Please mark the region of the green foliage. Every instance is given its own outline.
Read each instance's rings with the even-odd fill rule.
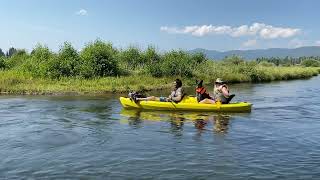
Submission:
[[[303,61],[302,61],[301,65],[305,66],[306,67],[320,67],[320,61],[312,59],[307,59]]]
[[[5,68],[6,66],[5,61],[5,57],[4,56],[0,56],[0,70],[6,69]]]
[[[207,60],[205,54],[200,52],[193,54],[191,54],[191,59],[193,63],[193,65],[197,65],[198,64],[203,63]]]
[[[258,65],[265,67],[271,67],[275,66],[275,64],[271,62],[263,61],[262,61],[258,63],[260,64]]]
[[[66,42],[65,42],[63,46],[61,48],[57,56],[52,59],[48,64],[48,70],[51,77],[55,78],[64,77],[68,77],[77,76],[79,73],[79,68],[80,57],[78,53],[70,43]]]
[[[174,51],[174,50],[164,54],[163,59],[163,61],[160,68],[162,69],[164,77],[165,76],[175,76],[188,77],[192,77],[192,64],[193,66],[192,60],[190,57],[190,55],[182,51]]]
[[[297,65],[306,60],[315,60],[320,61],[320,57],[319,56],[301,57],[288,57],[288,56],[284,58],[277,57],[263,58],[258,58],[255,60],[259,63],[264,61],[272,63],[276,65],[277,66],[282,66],[289,67],[287,66]]]
[[[145,65],[146,61],[146,60],[143,56],[141,52],[138,48],[132,46],[125,50],[120,52],[118,56],[118,57],[120,61],[123,65],[126,70],[133,70],[139,67],[143,67]]]
[[[239,65],[245,62],[240,56],[232,55],[234,56],[229,56],[224,58],[223,61],[224,63],[229,64]]]
[[[65,43],[57,54],[52,52],[47,46],[38,45],[33,49],[30,55],[24,50],[11,50],[12,57],[0,57],[0,69],[12,72],[15,77],[7,79],[3,78],[3,82],[9,86],[15,86],[21,82],[27,83],[30,77],[54,81],[58,81],[63,80],[66,87],[70,86],[69,79],[79,79],[91,81],[101,78],[105,78],[112,79],[113,82],[108,84],[111,88],[111,91],[117,91],[119,88],[117,84],[118,78],[128,79],[141,78],[137,80],[128,82],[122,81],[123,85],[122,90],[134,89],[130,83],[135,83],[135,89],[141,89],[156,88],[156,85],[151,87],[143,81],[148,79],[148,81],[154,77],[157,79],[184,78],[187,82],[191,82],[191,78],[203,79],[206,83],[211,82],[220,77],[229,82],[255,82],[292,79],[309,77],[319,73],[318,68],[308,68],[304,66],[320,66],[317,57],[306,58],[306,57],[296,59],[288,57],[283,59],[273,58],[274,59],[262,58],[256,61],[244,61],[240,56],[233,56],[227,57],[222,61],[215,61],[207,60],[204,54],[200,53],[194,54],[190,54],[180,50],[176,51],[171,51],[159,54],[153,46],[149,46],[144,52],[134,47],[119,51],[109,43],[97,40],[86,45],[84,49],[79,53],[74,49],[70,43]],[[298,67],[291,66],[301,60],[303,66]],[[104,84],[100,84],[99,88],[103,87],[108,82],[103,81]],[[276,62],[279,66],[275,66]],[[291,67],[283,67],[286,65]]]
[[[147,73],[154,77],[160,77],[164,76],[164,72],[162,66],[162,62],[154,62],[156,63],[152,63],[148,66],[146,68]]]
[[[25,62],[29,57],[29,56],[25,50],[16,50],[14,54],[10,56],[9,57],[7,60],[6,64],[6,68],[10,69],[17,68],[24,63],[25,63]]]
[[[5,55],[5,53],[3,52],[1,48],[0,49],[0,57],[6,56]]]
[[[6,54],[6,57],[10,57],[9,58],[13,56],[18,50],[14,49],[16,48],[11,47]]]
[[[111,43],[106,43],[102,41],[98,40],[97,40],[93,43],[88,44],[88,45],[82,50],[80,55],[82,60],[79,69],[80,67],[79,72],[80,76],[87,78],[98,76],[102,77],[105,76],[114,76],[119,74],[119,68],[116,59],[117,50],[113,48]]]
[[[42,76],[40,77],[50,76],[49,65],[51,61],[53,61],[54,54],[49,49],[47,46],[44,46],[39,44],[32,50],[31,55],[23,65],[22,68],[25,71],[30,72],[35,76]]]
[[[198,68],[199,65],[206,62],[206,58],[205,58],[204,54],[200,53],[194,54],[189,54],[183,51],[171,51],[166,53],[157,60],[157,62],[151,62],[149,66],[147,68],[147,72],[153,76],[155,77],[170,76],[191,77],[193,77],[193,71]]]
[[[161,59],[160,55],[157,52],[155,48],[156,47],[150,46],[149,46],[145,52],[144,51],[142,55],[143,61],[141,62],[146,62],[144,63],[149,65],[150,64],[159,62]]]

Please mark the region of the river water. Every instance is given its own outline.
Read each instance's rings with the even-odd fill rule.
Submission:
[[[148,111],[123,110],[118,100],[119,95],[105,96],[62,96],[58,97],[48,96],[0,96],[0,179],[152,179],[320,179],[320,95],[320,77],[315,77],[307,80],[300,80],[259,84],[237,84],[231,86],[232,92],[236,94],[235,101],[246,101],[254,103],[252,113],[216,113]],[[158,95],[163,95],[168,92],[154,92]]]

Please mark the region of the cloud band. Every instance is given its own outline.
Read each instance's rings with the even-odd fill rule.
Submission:
[[[160,28],[161,31],[173,34],[191,34],[191,35],[200,37],[210,35],[228,35],[232,37],[251,36],[256,36],[264,39],[287,38],[294,36],[295,36],[301,32],[301,29],[296,28],[280,27],[275,27],[271,25],[267,25],[263,23],[254,23],[250,26],[246,25],[242,25],[237,27],[225,26],[226,25],[220,26],[207,25],[197,26],[186,26],[182,28],[164,26]]]

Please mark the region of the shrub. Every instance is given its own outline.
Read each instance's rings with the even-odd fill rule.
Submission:
[[[191,77],[193,76],[193,71],[197,70],[199,68],[198,65],[207,61],[204,54],[202,53],[190,54],[183,51],[176,51],[171,51],[166,53],[162,56],[157,55],[157,53],[153,52],[153,61],[148,61],[146,62],[150,62],[147,67],[147,72],[153,76],[155,77],[170,76]],[[153,50],[148,50],[151,51]]]
[[[58,55],[50,60],[48,64],[48,69],[50,76],[54,78],[58,78],[62,76],[69,77],[78,75],[78,68],[80,60],[80,58],[77,52],[70,43],[66,42],[64,44],[59,51]]]
[[[39,44],[32,50],[31,55],[23,65],[22,69],[25,71],[27,71],[36,76],[45,76],[49,75],[50,76],[49,66],[48,65],[53,59],[54,55],[49,49],[47,46],[44,46]]]
[[[157,52],[155,48],[153,46],[149,46],[145,52],[143,52],[142,56],[143,60],[141,61],[147,63],[145,64],[150,64],[159,62],[160,60],[160,56]]]
[[[143,56],[141,52],[138,48],[132,46],[127,49],[128,50],[121,51],[118,57],[121,62],[124,66],[125,69],[129,70],[133,70],[137,68],[137,67],[141,67],[145,65],[146,61],[146,60]]]
[[[0,56],[0,70],[6,69],[5,68],[6,66],[5,61],[5,57],[4,56]]]
[[[97,40],[93,43],[91,43],[87,45],[86,46],[81,52],[80,56],[82,61],[79,67],[79,71],[81,76],[87,78],[95,76],[111,76],[118,75],[119,73],[119,68],[116,59],[115,60],[117,51],[113,48],[111,43],[104,43],[103,41]]]
[[[225,57],[223,60],[224,63],[229,64],[239,65],[245,62],[240,56],[233,55],[231,56]]]
[[[191,54],[191,60],[194,65],[196,65],[202,63],[203,63],[207,60],[205,54],[200,52],[193,54]]]
[[[271,67],[275,66],[275,64],[271,62],[263,61],[262,61],[258,63],[260,64],[258,65],[265,67]]]
[[[6,64],[6,68],[11,69],[16,68],[23,64],[29,57],[29,56],[25,50],[17,50],[13,55],[8,58]]]
[[[12,47],[7,51],[6,56],[7,57],[11,57],[19,51],[19,50],[16,49]]]
[[[186,53],[182,51],[174,51],[174,50],[170,52],[164,54],[163,58],[163,62],[161,66],[162,71],[165,76],[179,76],[184,77],[182,76],[188,77],[192,77],[192,68],[190,65],[192,62],[189,54]]]
[[[302,61],[301,65],[305,66],[306,67],[320,67],[320,61],[315,60],[311,59],[307,59],[307,60]]]
[[[147,74],[148,72],[151,76],[156,77],[161,77],[165,75],[165,74],[162,67],[162,63],[160,62],[157,62],[149,64],[146,68]]]

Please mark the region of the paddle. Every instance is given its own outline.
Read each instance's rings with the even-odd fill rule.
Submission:
[[[229,103],[235,96],[235,94],[231,94],[227,99],[227,104],[229,104]]]

